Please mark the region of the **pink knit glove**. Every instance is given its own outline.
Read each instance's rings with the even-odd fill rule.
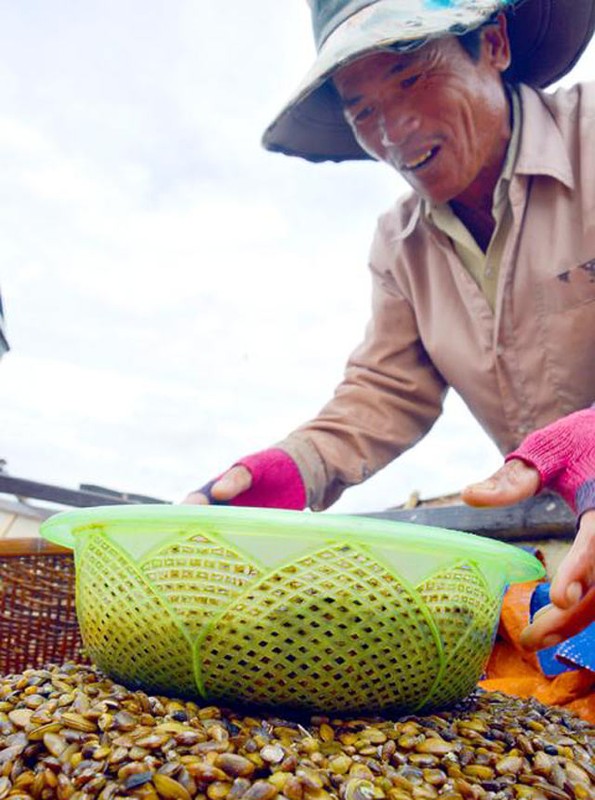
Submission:
[[[252,475],[252,484],[250,488],[229,501],[229,505],[300,510],[304,509],[307,501],[306,490],[299,470],[294,460],[284,451],[278,448],[270,448],[247,456],[235,462],[233,466],[244,466]],[[222,504],[211,497],[210,489],[221,475],[198,490],[208,497],[209,501],[214,504]]]
[[[595,406],[588,409],[575,412],[529,435],[521,444],[518,449],[506,456],[506,461],[517,458],[537,469],[541,480],[541,488],[545,487],[558,492],[579,516],[586,511],[595,508]]]

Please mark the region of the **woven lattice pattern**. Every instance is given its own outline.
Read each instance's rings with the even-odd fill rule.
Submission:
[[[362,712],[391,709],[403,712],[444,705],[467,694],[475,684],[488,657],[500,603],[476,563],[459,563],[435,573],[415,588],[364,546],[339,540],[312,539],[303,543],[301,556],[268,567],[236,545],[232,533],[188,532],[161,548],[154,549],[136,562],[98,528],[77,543],[79,617],[89,654],[104,671],[127,685],[233,703],[242,702],[337,712]]]
[[[23,542],[23,554],[5,556],[0,553],[0,674],[7,674],[41,666],[47,663],[62,663],[69,660],[85,661],[81,653],[82,643],[75,610],[74,588],[75,572],[72,553],[66,552],[60,554],[32,552],[25,552],[30,543]]]
[[[439,706],[447,704],[465,695],[472,690],[488,659],[492,645],[492,637],[499,617],[500,599],[493,596],[482,574],[474,564],[460,563],[438,573],[419,586],[419,592],[437,624],[446,657],[443,677],[428,700],[428,704]]]
[[[416,706],[429,694],[441,661],[439,644],[416,596],[374,560],[354,547],[336,546],[315,553],[269,575],[233,604],[213,625],[201,647],[203,684],[208,695],[232,699],[240,694],[249,701],[261,702],[264,696],[272,703],[289,706],[358,711],[371,708]]]
[[[243,556],[202,536],[193,536],[189,541],[168,545],[142,564],[142,571],[155,589],[166,597],[192,638],[202,634],[205,625],[215,615],[224,610],[242,591],[246,585],[260,576],[261,571]]]
[[[94,662],[107,673],[124,682],[157,691],[174,691],[182,695],[196,692],[190,644],[168,603],[134,567],[124,553],[102,536],[94,536],[89,538],[77,556],[79,565],[77,577],[77,607],[87,649]]]

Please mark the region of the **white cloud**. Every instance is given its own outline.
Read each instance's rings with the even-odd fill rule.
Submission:
[[[234,0],[225,5],[177,0],[165,5],[136,1],[77,4],[68,0],[6,4],[0,38],[0,74],[5,91],[0,128],[0,203],[3,249],[2,287],[12,351],[0,364],[2,450],[13,474],[72,486],[84,481],[175,499],[244,453],[270,444],[317,411],[339,381],[346,357],[363,333],[369,306],[367,254],[375,217],[404,190],[403,182],[377,164],[313,165],[261,151],[260,134],[293,91],[314,55],[304,0],[263,0],[257,4]],[[401,501],[415,488],[427,495],[455,489],[499,464],[499,455],[455,396],[448,399],[445,415],[426,440],[366,484],[345,495],[335,510],[378,509]],[[590,76],[595,52],[592,46],[573,74]]]

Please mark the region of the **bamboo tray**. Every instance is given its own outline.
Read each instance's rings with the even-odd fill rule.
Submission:
[[[50,663],[61,664],[69,660],[84,661],[81,638],[75,610],[75,577],[74,560],[71,551],[37,538],[0,540],[0,674],[9,674]]]

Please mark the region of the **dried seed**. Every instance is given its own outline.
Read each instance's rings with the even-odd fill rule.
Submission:
[[[30,709],[21,708],[10,711],[8,714],[8,717],[13,724],[19,728],[25,728],[29,725],[31,717],[34,712]]]
[[[352,764],[352,759],[344,754],[341,754],[334,757],[330,760],[328,765],[330,769],[333,773],[338,775],[342,775],[346,774],[349,770]]]
[[[36,709],[40,707],[45,701],[43,697],[37,694],[32,694],[24,698],[24,701],[27,707],[31,709]]]
[[[412,794],[414,800],[433,800],[438,797],[438,791],[433,786],[429,785],[425,785],[423,786],[415,787]]]
[[[358,762],[353,762],[349,770],[349,775],[353,778],[359,778],[365,780],[373,780],[374,776],[370,768],[365,764]]]
[[[139,800],[180,800],[195,797],[202,800],[272,800],[347,800],[347,795],[362,795],[361,800],[556,800],[591,800],[595,795],[595,738],[593,728],[566,713],[501,695],[478,694],[457,709],[422,717],[331,720],[323,716],[312,717],[305,726],[271,717],[246,716],[218,707],[199,708],[196,704],[126,690],[88,668],[72,665],[0,678],[0,791],[12,800],[27,795],[36,800],[117,800],[131,794]],[[160,774],[161,792],[151,776]]]
[[[324,785],[324,781],[319,771],[305,767],[297,770],[296,774],[305,790],[315,790],[323,788]]]
[[[96,723],[75,712],[64,712],[61,717],[64,724],[73,730],[85,732],[93,732],[97,730]]]
[[[133,731],[138,725],[138,721],[134,716],[125,710],[120,710],[112,718],[114,726],[120,730],[127,731]]]
[[[208,785],[206,793],[209,800],[222,800],[228,796],[231,789],[231,783],[224,781],[216,781]]]
[[[315,790],[311,789],[304,791],[304,799],[307,800],[335,800],[328,792],[323,789],[317,789]]]
[[[61,722],[57,721],[50,722],[33,729],[28,732],[28,739],[31,741],[41,741],[46,733],[56,733],[61,730],[62,726]]]
[[[387,740],[387,736],[383,731],[373,727],[364,730],[362,734],[363,739],[371,744],[384,744]]]
[[[12,784],[8,777],[2,776],[0,779],[0,800],[6,797],[12,788]]]
[[[228,800],[239,800],[246,792],[250,787],[250,781],[244,778],[236,778],[231,785],[228,795]]]
[[[344,796],[345,800],[372,800],[374,797],[374,784],[370,781],[356,778],[352,778],[345,784],[344,791]]]
[[[406,734],[402,736],[398,739],[398,744],[399,748],[406,750],[410,750],[414,748],[425,741],[425,736],[418,733],[414,735],[410,734]]]
[[[509,774],[515,775],[519,773],[523,767],[524,759],[519,756],[510,755],[503,758],[496,763],[495,768],[500,775]]]
[[[551,773],[554,763],[553,758],[542,751],[538,751],[534,756],[532,765],[533,771],[544,775],[548,775]]]
[[[124,789],[128,790],[136,788],[152,780],[154,776],[153,771],[145,771],[143,772],[133,773],[126,778],[122,783]]]
[[[327,723],[322,723],[319,729],[319,733],[320,739],[324,742],[329,742],[333,741],[335,737],[334,730],[332,726]]]
[[[13,745],[6,748],[0,751],[0,765],[6,764],[12,762],[23,752],[24,746],[22,745]]]
[[[17,792],[15,792],[11,794],[10,795],[11,800],[32,800],[31,796],[27,793]]]
[[[153,782],[158,793],[165,800],[191,800],[191,796],[185,787],[177,781],[170,777],[156,772],[153,777]]]
[[[127,780],[131,775],[141,774],[146,771],[146,766],[138,762],[131,762],[124,765],[118,769],[117,776],[119,780],[123,782]]]
[[[449,742],[436,738],[432,738],[415,745],[415,750],[419,753],[426,753],[436,755],[444,755],[452,752],[457,749],[457,745],[453,742]]]
[[[272,763],[278,763],[282,761],[285,755],[284,749],[278,745],[265,745],[260,751],[260,755],[265,762]]]
[[[487,781],[494,778],[494,771],[492,768],[479,764],[471,764],[463,767],[463,773],[470,777],[476,778],[481,781]]]
[[[303,787],[301,781],[294,775],[290,775],[284,786],[283,792],[284,796],[288,798],[288,800],[302,800],[303,796]]]
[[[254,773],[255,767],[254,763],[249,759],[237,754],[229,753],[224,753],[219,755],[215,761],[215,765],[232,777],[249,777]]]
[[[447,776],[442,770],[438,769],[433,769],[424,769],[423,772],[424,779],[426,783],[435,786],[441,787],[445,784],[447,780]]]
[[[272,800],[278,793],[277,788],[269,782],[264,780],[258,780],[253,783],[243,796],[242,800]]]
[[[409,754],[408,762],[420,768],[430,768],[438,765],[440,762],[438,757],[432,754],[416,753]]]

